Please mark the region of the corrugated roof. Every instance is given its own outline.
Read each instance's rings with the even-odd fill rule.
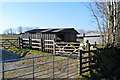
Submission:
[[[58,32],[64,29],[56,29],[51,32]]]
[[[35,29],[24,32],[27,33],[35,33],[39,32],[44,33],[53,33],[66,32],[72,30],[74,30],[77,35],[79,33],[73,28],[57,28],[55,29]]]
[[[41,31],[42,33],[47,32],[49,32],[53,29],[48,29]]]
[[[40,32],[44,30],[48,30],[46,29],[35,29],[27,31],[24,33],[35,33]]]

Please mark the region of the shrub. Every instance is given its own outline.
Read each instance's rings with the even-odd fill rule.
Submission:
[[[96,71],[99,75],[99,77],[101,77],[112,80],[115,79],[120,79],[120,55],[119,51],[120,53],[120,48],[115,47],[111,46],[110,47],[101,49],[99,49],[96,55],[97,63],[96,62],[97,67]]]

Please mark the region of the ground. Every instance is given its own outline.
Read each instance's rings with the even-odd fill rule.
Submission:
[[[41,78],[45,78],[50,76],[54,76],[52,74],[53,73],[52,70],[52,69],[49,70],[48,68],[52,68],[53,64],[53,63],[46,64],[44,63],[51,62],[52,62],[53,59],[53,56],[49,56],[53,53],[41,52],[40,50],[24,49],[20,49],[13,47],[12,47],[9,49],[8,50],[14,53],[17,53],[18,54],[20,58],[27,58],[41,56],[48,56],[46,57],[40,58],[36,58],[35,61],[34,61],[37,66],[35,66],[35,72],[40,70],[44,70],[46,71],[39,72],[41,73],[36,73],[35,76],[38,76],[43,74],[47,74],[49,72],[50,74],[42,76]],[[62,75],[68,75],[68,72],[73,74],[69,74],[69,76],[75,74],[75,76],[71,76],[71,78],[75,78],[78,77],[77,74],[78,70],[78,66],[77,57],[75,59],[71,58],[67,59],[67,55],[65,54],[66,55],[62,55],[56,56],[55,55],[54,60],[56,60],[56,63],[55,61],[54,66],[56,66],[55,71],[57,71],[53,74],[56,74],[55,77],[57,78],[61,77],[60,78],[63,76],[64,77],[66,77]],[[34,58],[30,58],[32,59],[17,61],[15,62],[5,63],[4,66],[5,70],[13,69],[14,68],[18,68],[26,66],[30,66],[32,65],[32,60]],[[13,76],[17,76],[23,74],[25,74],[29,72],[33,71],[33,68],[31,67],[30,68],[22,69],[14,71],[6,72],[5,73],[5,77],[8,78],[12,77]],[[16,38],[20,35],[13,35],[15,36],[9,35],[4,35],[1,37],[5,39],[8,38]],[[32,75],[28,76],[25,78],[30,78]],[[48,69],[46,70],[44,69]]]
[[[51,73],[51,74],[47,75],[45,75],[39,78],[45,78],[49,76],[53,76],[52,75],[52,70],[53,69],[47,70],[44,69],[53,68],[52,65],[53,67],[53,63],[51,63],[53,59],[53,56],[49,56],[52,54],[50,53],[42,52],[38,50],[26,49],[21,49],[19,53],[19,51],[20,50],[16,48],[12,48],[8,50],[11,51],[15,53],[16,51],[18,54],[19,55],[21,56],[25,53],[23,52],[27,52],[28,53],[24,56],[23,57],[23,58],[27,58],[40,56],[47,56],[45,57],[39,58],[35,58],[35,59],[34,63],[38,66],[35,66],[35,71],[44,70],[45,70],[45,71],[38,73],[40,74],[36,73],[35,76],[36,76],[44,74],[47,74],[48,72]],[[60,55],[62,56],[58,55],[60,56],[54,56],[54,61],[55,59],[54,66],[56,67],[55,70],[56,71],[55,74],[56,74],[55,76],[56,78],[64,75],[68,76],[67,75],[68,70],[71,76],[74,72],[76,75],[77,73],[77,59],[73,59],[71,58],[67,59],[66,55]],[[17,68],[25,66],[31,66],[32,64],[32,58],[31,59],[18,61],[16,62],[5,63],[4,68],[5,66],[5,70],[14,69],[12,68]],[[31,67],[29,68],[23,69],[9,72],[5,72],[5,76],[6,78],[10,78],[11,76],[15,76],[23,74],[25,74],[32,71],[33,68]],[[25,78],[30,78],[32,75],[28,76]],[[50,62],[49,64],[45,64],[48,62]],[[74,76],[72,76],[72,77],[76,77]],[[67,65],[70,64],[72,65]],[[58,74],[60,75],[57,75]]]

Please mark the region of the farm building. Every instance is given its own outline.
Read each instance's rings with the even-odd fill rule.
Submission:
[[[74,28],[59,28],[61,29],[57,28],[59,29],[35,29],[27,31],[26,32],[22,34],[22,38],[29,38],[30,37],[32,39],[40,39],[41,38],[45,40],[53,40],[54,39],[59,42],[59,41],[70,42],[75,42],[77,37],[76,35],[79,34]]]
[[[91,33],[86,33],[84,38],[84,42],[86,42],[88,39],[90,43],[93,44],[96,42],[98,44],[102,43],[102,40],[100,36],[100,33],[96,32],[89,32]]]
[[[85,44],[88,39],[89,41],[90,44],[94,44],[96,42],[98,44],[102,43],[102,38],[101,40],[100,33],[99,32],[91,31],[86,33],[85,33],[78,36],[79,38],[84,40],[84,42]]]

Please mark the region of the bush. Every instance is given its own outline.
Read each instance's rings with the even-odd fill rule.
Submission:
[[[99,77],[100,77],[112,80],[115,79],[120,79],[120,55],[119,51],[120,53],[120,48],[115,47],[111,46],[110,47],[101,49],[99,49],[96,55],[97,62],[96,63],[97,67],[96,71],[99,75]]]

